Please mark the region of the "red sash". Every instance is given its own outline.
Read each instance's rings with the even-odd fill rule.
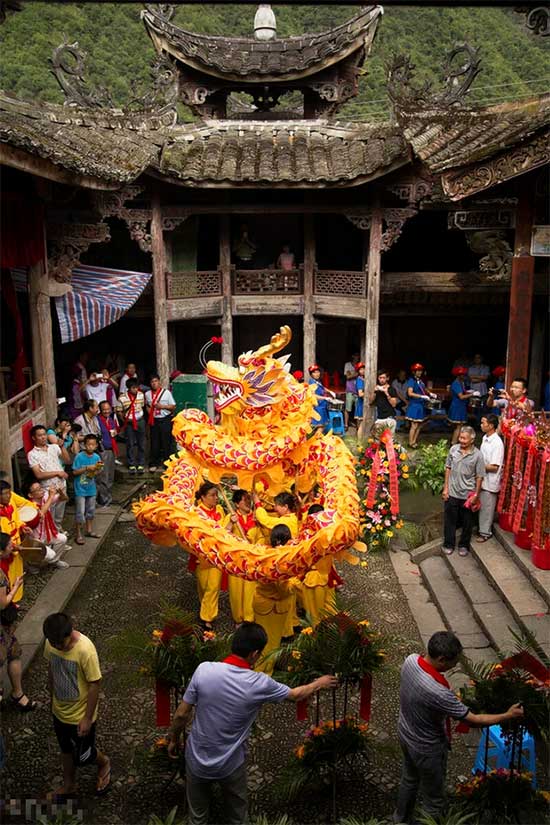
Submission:
[[[164,388],[160,387],[157,391],[154,396],[152,394],[151,401],[151,405],[149,413],[148,422],[148,426],[154,426],[154,421],[155,417],[154,413],[157,402],[160,397],[164,391]]]
[[[13,505],[5,505],[0,508],[0,517],[6,518],[8,521],[12,522],[13,517],[14,509]],[[19,528],[15,525],[10,531],[9,535],[13,538],[18,536],[19,532]]]
[[[199,508],[206,514],[208,518],[217,522],[221,520],[221,515],[217,509],[217,507],[210,509],[205,508],[202,504],[198,504]]]
[[[101,413],[99,416],[102,420],[109,436],[111,429],[119,430],[118,429],[116,422],[109,417],[104,417]],[[110,435],[111,439],[111,448],[115,457],[119,455],[119,449],[114,437]]]
[[[225,658],[222,662],[244,669],[248,669],[252,670],[252,666],[246,660],[239,656],[235,654],[231,654]]]
[[[249,530],[254,528],[256,525],[256,521],[253,513],[251,512],[245,515],[236,510],[237,518],[244,532],[245,536]]]
[[[431,676],[436,681],[448,689],[452,690],[450,685],[447,679],[421,656],[418,656],[418,663],[419,667]],[[451,741],[451,726],[450,717],[445,718],[446,735],[449,741]]]
[[[128,420],[131,419],[133,429],[137,430],[137,426],[136,412],[135,407],[137,399],[137,393],[133,396],[128,393],[128,399],[130,400],[130,404],[124,420],[124,426],[128,425]]]

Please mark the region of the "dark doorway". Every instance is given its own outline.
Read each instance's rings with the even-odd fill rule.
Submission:
[[[301,317],[295,316],[291,317],[275,315],[268,316],[242,316],[233,318],[234,340],[234,355],[235,361],[241,353],[251,350],[253,351],[265,344],[269,343],[271,336],[280,330],[280,326],[289,325],[292,331],[292,339],[290,345],[280,355],[290,354],[291,371],[302,370],[303,358],[303,322]]]

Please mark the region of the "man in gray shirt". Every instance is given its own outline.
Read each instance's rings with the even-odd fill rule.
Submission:
[[[457,665],[462,646],[458,638],[450,631],[439,631],[429,639],[427,656],[412,654],[407,657],[401,669],[400,710],[398,725],[398,735],[403,753],[403,766],[397,805],[393,817],[394,823],[414,823],[414,812],[418,791],[422,797],[422,811],[435,819],[442,814],[445,805],[445,790],[447,758],[450,747],[450,718],[458,719],[473,727],[484,727],[523,717],[523,708],[517,704],[511,706],[504,714],[473,714],[456,696],[443,674]]]
[[[245,621],[236,631],[233,637],[230,655],[222,662],[203,662],[196,670],[176,711],[170,734],[169,754],[174,756],[178,750],[180,736],[194,709],[193,723],[186,745],[186,786],[190,825],[208,825],[213,783],[220,784],[224,801],[224,822],[230,825],[240,825],[248,822],[246,765],[246,744],[251,728],[262,705],[269,702],[301,701],[321,689],[337,687],[337,678],[330,675],[320,677],[309,684],[293,688],[277,682],[265,673],[252,670],[267,643],[267,634],[259,624]]]
[[[467,556],[470,550],[470,544],[473,526],[473,514],[471,506],[479,510],[479,495],[485,472],[485,464],[479,450],[474,446],[475,430],[469,426],[463,426],[460,430],[458,442],[450,448],[446,461],[444,486],[442,496],[444,503],[444,541],[442,549],[445,554],[449,555],[453,553],[455,548],[456,532],[460,516],[462,520],[462,530],[459,542],[459,556]],[[470,494],[472,498],[468,501]]]

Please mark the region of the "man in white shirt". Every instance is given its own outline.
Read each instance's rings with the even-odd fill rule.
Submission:
[[[35,425],[30,432],[34,447],[27,455],[29,465],[35,477],[44,489],[49,490],[52,486],[66,493],[66,481],[68,474],[64,471],[62,462],[66,465],[71,463],[71,459],[64,446],[56,444],[49,444],[46,429],[43,425]],[[59,499],[56,504],[51,507],[51,511],[56,527],[61,530],[67,497],[63,500]]]
[[[155,373],[150,380],[151,389],[145,393],[145,402],[148,412],[148,423],[150,430],[150,463],[149,469],[152,473],[157,470],[158,466],[162,467],[173,451],[172,428],[172,415],[175,409],[176,405],[173,395],[169,390],[162,387],[159,376]]]
[[[481,506],[479,512],[479,535],[476,540],[480,544],[491,538],[494,515],[501,483],[504,460],[504,445],[497,431],[499,420],[494,414],[488,414],[481,418],[481,428],[484,434],[481,445],[480,450],[485,466],[486,473],[482,481],[479,498]]]
[[[127,393],[127,382],[130,380],[136,380],[139,385],[139,383],[136,364],[132,363],[128,363],[125,371],[121,378],[119,388],[119,392],[121,395]]]
[[[115,385],[113,381],[106,370],[104,373],[92,373],[82,389],[84,395],[87,400],[95,400],[99,404],[104,401],[108,401],[114,409],[117,401],[115,390]]]

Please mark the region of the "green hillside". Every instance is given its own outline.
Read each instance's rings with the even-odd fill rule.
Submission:
[[[341,116],[353,119],[384,116],[388,109],[385,87],[385,64],[394,53],[410,53],[421,79],[438,80],[445,53],[457,42],[466,40],[482,49],[482,71],[474,85],[470,99],[485,103],[519,98],[549,90],[550,62],[548,45],[522,28],[521,19],[511,11],[500,8],[460,8],[388,7],[382,19],[369,63],[369,73],[361,79],[360,95],[343,109]],[[88,53],[89,80],[110,89],[116,102],[123,105],[131,95],[133,82],[142,92],[147,88],[149,64],[155,53],[140,18],[141,5],[26,2],[21,12],[10,16],[0,30],[0,79],[2,88],[24,98],[60,102],[64,99],[48,66],[52,50],[66,38],[70,42],[77,40]],[[174,20],[181,27],[213,34],[251,34],[255,6],[207,6],[178,6]],[[327,29],[356,13],[357,6],[274,6],[280,36]]]

